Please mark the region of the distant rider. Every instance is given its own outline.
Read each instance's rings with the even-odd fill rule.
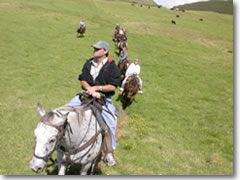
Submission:
[[[126,47],[123,47],[121,53],[120,51],[118,66],[119,68],[121,64],[126,60],[128,60],[128,56],[127,49]]]
[[[139,79],[140,85],[139,83],[140,87],[138,93],[141,94],[143,94],[142,87],[142,81],[140,77],[139,78],[140,73],[140,69],[139,60],[137,59],[133,62],[135,63],[131,63],[126,72],[125,77],[125,78],[122,83],[120,90],[122,92],[124,89],[125,84],[129,76],[134,75],[136,75]]]

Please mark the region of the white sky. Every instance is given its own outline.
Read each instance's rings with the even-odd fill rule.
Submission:
[[[157,3],[157,4],[167,8],[172,8],[172,7],[185,4],[198,2],[203,1],[209,1],[207,0],[155,0],[153,1]]]

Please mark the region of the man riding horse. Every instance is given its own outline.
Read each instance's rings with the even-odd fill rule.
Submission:
[[[80,21],[79,26],[77,30],[77,34],[78,32],[81,36],[82,35],[84,34],[86,30],[86,26],[84,21]]]
[[[127,50],[126,46],[125,48],[124,46],[122,50],[120,53],[119,59],[118,66],[120,73],[120,74],[125,76],[125,74],[127,70],[129,63],[128,55]]]
[[[121,86],[120,91],[123,92],[125,84],[127,80],[130,76],[135,75],[138,77],[139,81],[139,85],[140,85],[138,93],[141,94],[143,94],[142,87],[142,81],[140,77],[139,78],[140,73],[140,69],[139,60],[137,59],[133,62],[135,63],[131,63],[127,70],[125,75],[125,79],[123,81]]]
[[[118,42],[116,43],[120,42],[121,39],[125,41],[127,40],[126,33],[125,29],[124,28],[120,28],[120,26],[118,23],[115,27],[115,30],[113,36],[113,41]]]
[[[116,165],[116,161],[115,161],[113,156],[113,152],[116,148],[115,132],[117,120],[117,111],[112,103],[112,99],[111,98],[114,94],[116,87],[120,86],[120,74],[118,69],[115,63],[112,59],[108,58],[109,50],[109,44],[103,41],[100,41],[95,44],[91,46],[94,48],[93,57],[87,60],[83,67],[82,72],[79,76],[79,79],[82,87],[86,92],[88,94],[97,99],[101,97],[101,93],[105,94],[106,98],[106,103],[102,107],[102,115],[105,121],[109,128],[111,136],[108,142],[111,144],[106,155],[104,159],[108,166],[112,166]],[[82,102],[80,101],[79,96],[75,96],[70,102],[65,105],[67,106],[76,107],[80,106]]]
[[[115,29],[113,35],[113,39],[112,40],[116,42],[119,38],[120,25],[118,23],[115,27]]]

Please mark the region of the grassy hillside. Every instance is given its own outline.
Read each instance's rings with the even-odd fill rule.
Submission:
[[[0,174],[7,175],[35,175],[29,168],[34,142],[33,131],[39,121],[38,115],[35,109],[39,101],[47,111],[62,106],[81,90],[79,82],[77,78],[86,59],[91,57],[93,52],[91,45],[99,40],[104,40],[110,43],[110,57],[118,61],[118,57],[114,52],[114,45],[111,40],[114,28],[117,23],[126,28],[127,32],[129,49],[129,57],[132,62],[136,57],[140,60],[144,94],[136,96],[136,100],[126,111],[122,110],[120,101],[118,100],[119,90],[113,98],[115,106],[120,110],[120,114],[117,134],[118,140],[118,146],[115,155],[118,165],[114,167],[107,167],[101,162],[99,175],[233,175],[233,38],[233,16],[210,12],[191,11],[183,12],[172,11],[165,8],[151,8],[136,6],[122,2],[99,0],[6,0],[0,0],[0,74],[1,78],[0,89]],[[84,38],[77,38],[75,32],[79,22],[82,18],[86,22],[87,30]],[[77,174],[76,170],[72,169],[70,173]],[[180,14],[180,18],[176,18],[176,13]],[[169,23],[174,19],[176,24]]]
[[[233,0],[226,0],[228,1],[220,0],[209,0],[211,1],[204,2],[200,2],[178,6],[179,8],[189,10],[206,11],[210,11],[219,13],[228,14],[234,15],[233,14]]]

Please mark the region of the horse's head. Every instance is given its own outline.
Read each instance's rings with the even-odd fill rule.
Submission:
[[[41,120],[34,131],[35,139],[35,145],[33,151],[33,157],[31,161],[30,162],[30,167],[34,172],[38,173],[42,172],[46,165],[48,160],[50,159],[52,154],[55,150],[58,145],[59,145],[60,141],[63,136],[63,128],[67,121],[67,119],[68,113],[64,115],[60,113],[54,112],[51,111],[46,113],[45,111],[39,103],[37,110],[41,117]]]
[[[128,43],[124,40],[121,40],[120,43],[120,47],[121,49],[126,48],[126,51],[128,49],[127,44]]]

